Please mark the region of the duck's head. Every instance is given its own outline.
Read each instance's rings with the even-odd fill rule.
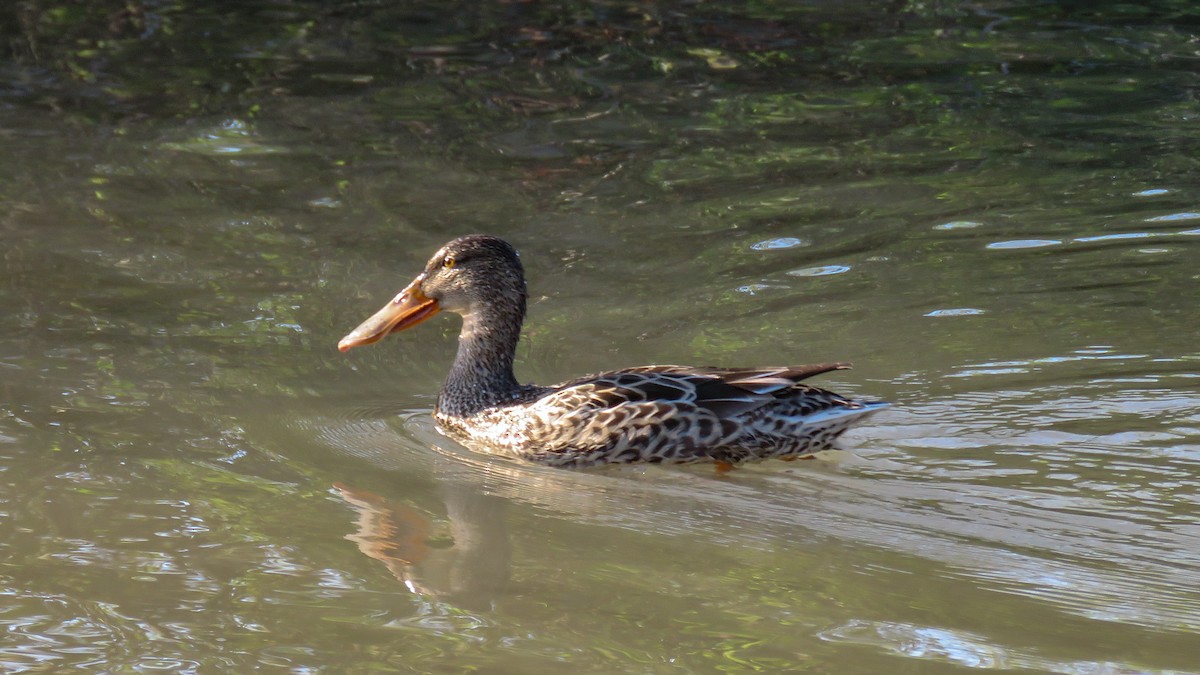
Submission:
[[[524,317],[526,290],[523,270],[517,251],[506,241],[490,235],[470,235],[450,241],[432,256],[422,272],[385,306],[339,341],[338,348],[343,352],[353,347],[374,343],[389,334],[415,326],[442,310],[448,310],[464,316],[468,321],[473,317],[485,315],[495,322],[500,317],[519,326]]]

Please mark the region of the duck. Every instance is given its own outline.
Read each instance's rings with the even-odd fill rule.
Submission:
[[[829,448],[852,424],[887,407],[887,402],[855,400],[803,382],[810,377],[851,367],[845,362],[780,367],[742,368],[647,365],[589,375],[551,386],[519,383],[514,374],[514,360],[526,312],[528,294],[525,274],[518,251],[505,240],[488,234],[457,237],[435,252],[421,272],[395,297],[338,342],[339,352],[374,343],[391,334],[409,329],[444,311],[462,316],[456,356],[437,398],[433,416],[442,431],[474,450],[563,468],[636,463],[683,464],[712,461],[720,473],[749,460],[809,458]]]

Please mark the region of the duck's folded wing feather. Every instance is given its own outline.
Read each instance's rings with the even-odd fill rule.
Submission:
[[[602,409],[613,408],[634,402],[651,402],[667,406],[683,406],[690,411],[698,408],[719,418],[728,419],[755,409],[792,392],[802,380],[822,373],[849,368],[847,363],[825,363],[813,365],[749,369],[731,369],[664,365],[639,367],[591,376],[560,385],[538,404],[563,410],[568,415],[572,411],[588,411],[593,414]]]
[[[703,448],[714,448],[744,433],[742,415],[802,392],[829,393],[797,382],[817,374],[845,368],[847,364],[821,364],[810,366],[752,369],[727,369],[672,366],[648,366],[590,376],[554,387],[527,405],[524,423],[531,425],[524,431],[541,440],[540,449],[549,455],[565,451],[603,454],[606,461],[628,461],[622,455],[635,452],[644,460],[671,445],[680,456],[704,452]],[[816,407],[836,405],[832,399],[821,404],[814,400]]]

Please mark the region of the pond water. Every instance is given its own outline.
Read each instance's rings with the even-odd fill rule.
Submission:
[[[938,673],[973,668],[1071,673],[1200,672],[1200,83],[1200,19],[1190,3],[1025,3],[990,0],[972,3],[360,3],[23,3],[1,27],[13,54],[0,79],[0,271],[0,670],[7,672],[699,672]],[[458,320],[445,316],[369,348],[338,354],[336,341],[398,290],[446,239],[476,231],[500,234],[521,249],[533,298],[517,365],[521,380],[549,383],[600,370],[650,363],[744,366],[850,360],[856,368],[820,378],[835,391],[894,403],[816,461],[758,463],[719,477],[708,467],[561,471],[478,455],[439,435],[428,414],[454,351]]]

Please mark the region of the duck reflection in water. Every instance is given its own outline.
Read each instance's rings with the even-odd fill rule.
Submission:
[[[509,578],[511,551],[503,516],[503,502],[498,498],[465,488],[457,489],[449,485],[444,493],[449,525],[450,544],[441,547],[429,519],[411,506],[391,502],[378,494],[335,483],[335,491],[357,512],[356,531],[344,538],[355,543],[362,553],[380,562],[411,592],[474,611],[491,609],[494,599],[503,589]]]

